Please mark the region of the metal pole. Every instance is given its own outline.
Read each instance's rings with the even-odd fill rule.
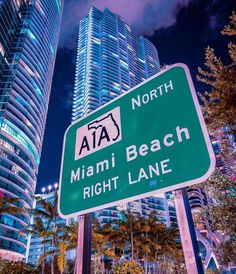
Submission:
[[[192,274],[204,274],[203,266],[199,252],[196,235],[193,221],[189,202],[186,188],[182,188],[173,192],[175,197],[174,202],[175,200],[175,205],[178,222],[183,249],[184,255],[187,271],[187,273]]]
[[[91,272],[91,214],[87,214],[82,216],[78,217],[79,226],[78,231],[78,242],[77,246],[76,263],[76,274],[90,274]]]

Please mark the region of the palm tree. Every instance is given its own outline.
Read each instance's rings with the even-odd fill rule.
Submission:
[[[141,218],[130,211],[126,211],[128,212],[122,212],[122,213],[125,217],[124,219],[112,222],[106,226],[104,226],[104,229],[109,228],[110,230],[110,238],[112,243],[116,246],[123,249],[123,251],[128,246],[130,247],[131,253],[131,261],[135,260],[134,259],[134,251],[135,249],[134,240],[139,233],[140,233],[141,225]]]
[[[70,225],[63,227],[63,234],[60,236],[59,237],[57,242],[59,248],[57,254],[57,261],[58,267],[61,273],[63,273],[65,270],[67,263],[66,252],[70,250],[76,249],[77,245],[78,235],[78,222],[72,221],[70,224]]]
[[[44,261],[46,257],[51,256],[51,274],[54,274],[54,258],[56,246],[58,242],[58,234],[57,232],[58,228],[56,224],[56,221],[59,215],[58,216],[57,205],[58,200],[57,191],[55,194],[55,198],[51,201],[41,198],[36,198],[36,202],[38,206],[38,209],[35,209],[34,212],[36,216],[40,216],[44,218],[47,224],[47,231],[45,234],[46,239],[51,242],[51,251],[44,252],[39,261],[39,263]]]
[[[160,223],[156,221],[155,223],[155,217],[150,217],[149,220],[151,223],[152,230],[150,232],[150,236],[152,240],[155,244],[153,249],[155,261],[162,261],[162,266],[166,267],[170,267],[170,263],[174,260],[180,257],[181,249],[181,244],[177,243],[176,240],[178,237],[177,233],[178,233],[176,229],[172,228],[168,228],[163,224]],[[167,269],[167,273],[171,272]]]
[[[43,253],[39,259],[38,264],[39,264],[43,263],[46,258],[50,256],[52,256],[56,258],[57,266],[61,274],[65,271],[67,264],[67,252],[70,250],[75,249],[77,245],[77,240],[78,224],[77,222],[73,222],[68,226],[63,226],[63,234],[61,235],[58,234],[58,231],[53,231],[49,230],[45,231],[44,235],[46,237],[44,241],[46,243],[51,243],[53,238],[54,238],[54,245],[52,245],[53,249],[45,252],[45,248]],[[51,266],[51,274],[52,272],[52,265]],[[52,264],[52,260],[51,259],[51,264]],[[57,226],[59,229],[61,228]],[[53,262],[54,264],[54,259]]]
[[[43,221],[40,216],[35,215],[34,220],[34,222],[27,228],[23,231],[21,233],[29,235],[34,235],[40,238],[42,238],[43,249],[43,253],[44,257],[42,258],[40,258],[40,263],[38,262],[39,265],[42,264],[42,274],[44,274],[45,264],[45,258],[46,246],[46,242],[49,232],[49,225],[47,222],[43,222]],[[36,212],[33,213],[33,209],[30,213],[36,214]]]
[[[92,248],[94,255],[94,262],[95,274],[97,270],[97,267],[99,267],[99,264],[97,264],[97,260],[98,261],[102,263],[101,270],[103,272],[105,271],[104,256],[107,256],[111,258],[116,258],[114,245],[110,242],[109,238],[111,235],[111,231],[108,226],[102,227],[97,220],[93,220],[92,229]]]
[[[1,196],[0,199],[0,217],[2,214],[6,214],[15,215],[21,213],[25,213],[26,210],[23,208],[21,204],[22,200],[21,199],[8,196]]]
[[[141,257],[142,249],[144,249],[143,240],[144,242],[144,232],[142,231],[145,217],[141,217],[136,214],[136,215],[130,211],[126,212],[122,212],[123,218],[120,220],[113,221],[104,225],[102,228],[102,234],[107,237],[110,248],[110,251],[113,246],[113,253],[112,251],[113,258],[118,259],[124,258],[125,252],[129,248],[131,255],[131,261],[137,261]],[[148,247],[148,242],[152,244],[149,238],[146,236],[146,243],[145,248],[147,249],[146,252],[151,252],[149,245]]]
[[[108,223],[101,227],[97,221],[93,227],[93,235],[92,246],[96,253],[103,258],[102,256],[106,255],[114,259],[118,262],[120,262],[128,247],[131,254],[131,261],[134,262],[142,261],[144,264],[145,273],[148,273],[148,264],[152,262],[153,268],[157,266],[157,262],[162,265],[164,274],[165,268],[168,268],[166,273],[170,273],[175,267],[172,261],[180,262],[181,254],[181,248],[180,244],[176,243],[177,235],[177,230],[171,228],[167,228],[164,224],[159,222],[154,214],[149,216],[140,216],[129,211],[121,213],[125,216],[125,218]]]

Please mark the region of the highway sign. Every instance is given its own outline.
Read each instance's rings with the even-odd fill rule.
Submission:
[[[115,205],[125,201],[129,201],[180,188],[204,181],[210,176],[215,167],[215,158],[188,68],[182,64],[175,64],[166,70],[159,73],[118,98],[100,108],[94,112],[72,124],[65,133],[62,157],[59,193],[59,211],[61,216],[65,218],[87,213]]]

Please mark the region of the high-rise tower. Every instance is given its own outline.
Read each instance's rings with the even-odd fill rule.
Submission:
[[[106,8],[103,12],[93,7],[92,7],[88,15],[80,21],[78,40],[76,69],[73,101],[72,122],[89,113],[140,83],[160,71],[160,65],[157,51],[154,45],[144,37],[136,37],[129,26],[123,19]],[[176,226],[177,222],[174,207],[172,206],[173,200],[170,194],[163,194],[162,196],[146,198],[129,203],[124,206],[143,216],[156,211],[157,218],[168,226]],[[112,220],[121,218],[118,207],[117,206],[98,211],[95,215],[101,224],[107,223]]]
[[[73,121],[87,114],[138,84],[149,77],[155,74],[160,70],[160,66],[157,51],[153,44],[143,37],[136,37],[133,33],[130,27],[122,18],[108,10],[107,8],[102,12],[96,8],[92,7],[88,15],[81,20],[79,28],[75,82],[73,104],[72,121]]]
[[[2,0],[0,7],[0,189],[1,195],[14,197],[20,199],[19,206],[32,207],[32,195],[35,191],[36,179],[39,164],[48,106],[60,26],[62,14],[63,0]],[[18,233],[23,229],[29,224],[29,218],[28,214],[23,214],[11,215],[5,214],[0,217],[0,256],[7,258],[18,260],[24,257],[26,245],[26,238]]]

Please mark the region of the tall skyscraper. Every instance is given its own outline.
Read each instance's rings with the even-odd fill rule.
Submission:
[[[108,10],[107,8],[102,12],[96,8],[92,7],[88,15],[81,20],[79,28],[76,69],[74,92],[73,103],[72,120],[73,121],[85,115],[118,96],[148,78],[155,74],[160,70],[160,66],[157,51],[153,44],[143,37],[136,37],[133,33],[130,27],[122,18]]]
[[[73,101],[72,122],[87,114],[113,99],[119,95],[127,91],[136,85],[152,76],[160,71],[160,65],[157,51],[154,45],[144,37],[136,37],[128,24],[123,19],[106,8],[103,12],[93,7],[92,7],[88,15],[80,21],[78,40],[76,69]],[[128,208],[143,216],[155,212],[158,219],[168,226],[177,226],[176,216],[172,198],[170,193],[131,202],[126,204],[122,208]],[[104,224],[115,219],[123,218],[119,211],[121,207],[114,206],[95,213],[95,217],[99,220],[100,224]]]
[[[61,20],[63,4],[63,0],[2,0],[0,7],[0,189],[1,195],[15,197],[20,199],[19,204],[20,207],[24,206],[31,208],[33,203],[32,196],[35,190],[37,173],[39,164],[50,93]],[[26,241],[25,237],[19,234],[19,230],[23,230],[29,223],[29,215],[27,213],[14,215],[4,214],[0,217],[0,257],[18,260],[24,257],[26,246]]]

